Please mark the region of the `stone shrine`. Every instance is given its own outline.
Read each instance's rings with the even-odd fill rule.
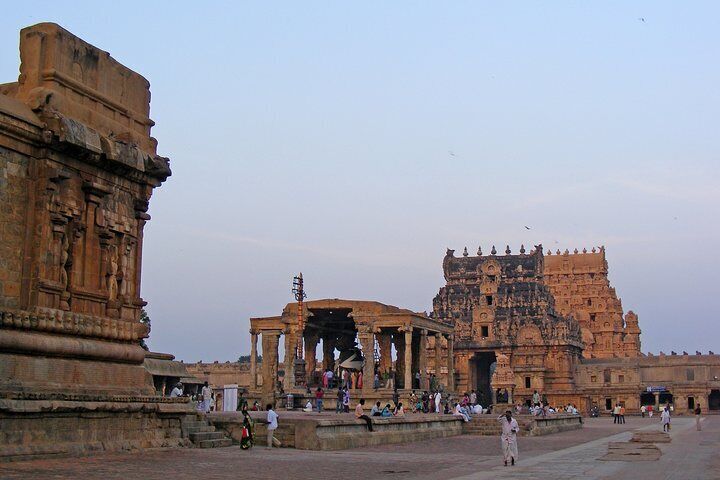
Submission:
[[[17,82],[0,85],[0,290],[0,457],[181,444],[179,419],[190,408],[186,400],[156,397],[152,379],[142,366],[146,355],[139,342],[148,336],[148,329],[138,318],[145,303],[140,295],[143,235],[151,193],[170,176],[169,160],[156,154],[156,140],[149,135],[153,122],[149,117],[150,90],[148,81],[100,50],[52,23],[43,23],[23,29],[20,34],[20,74]]]

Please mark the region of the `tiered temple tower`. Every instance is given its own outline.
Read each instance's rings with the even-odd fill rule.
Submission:
[[[585,249],[581,252],[576,249],[573,254],[566,250],[562,254],[558,249],[554,256],[550,250],[546,256],[544,272],[545,281],[555,299],[556,308],[562,315],[574,317],[580,324],[584,346],[584,358],[636,357],[640,354],[640,331],[637,315],[630,310],[624,317],[622,304],[608,278],[608,265],[603,247],[589,251]]]
[[[498,255],[494,247],[488,255],[469,256],[466,248],[462,257],[454,257],[454,250],[448,250],[443,263],[446,285],[441,288],[433,303],[434,317],[453,326],[455,330],[455,363],[458,374],[454,387],[462,392],[476,388],[487,403],[497,391],[491,383],[492,367],[499,356],[508,357],[515,385],[508,400],[512,402],[512,396],[528,396],[535,390],[558,394],[571,392],[573,388],[573,369],[581,355],[582,345],[580,326],[577,321],[556,311],[554,298],[544,279],[544,261],[542,246],[538,246],[528,254],[522,246],[519,254],[512,255],[508,246],[504,255]],[[509,372],[505,371],[503,377],[508,378]]]

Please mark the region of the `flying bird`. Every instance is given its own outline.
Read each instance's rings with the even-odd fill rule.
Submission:
[[[454,157],[455,156],[456,156],[454,152],[452,151],[448,151],[449,155]]]
[[[524,226],[525,229],[530,230],[531,230],[531,228],[527,226]]]
[[[638,20],[639,20],[644,23],[645,23],[645,18],[643,17],[639,17]]]

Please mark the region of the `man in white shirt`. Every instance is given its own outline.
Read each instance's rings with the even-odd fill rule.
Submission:
[[[212,390],[209,386],[208,382],[206,381],[203,386],[201,391],[202,399],[202,411],[207,414],[210,410],[211,401],[212,397]]]
[[[170,393],[170,398],[176,398],[182,396],[183,392],[181,383],[177,383]]]
[[[517,443],[517,434],[519,431],[519,426],[516,419],[512,418],[512,414],[510,410],[507,410],[506,413],[498,418],[501,423],[502,428],[501,441],[505,467],[508,463],[509,458],[511,462],[511,466],[515,464],[515,461],[518,456]]]
[[[440,392],[438,391],[437,391],[434,398],[435,408],[435,413],[439,413],[441,412],[440,407],[441,409],[441,401],[442,397]]]
[[[274,431],[278,426],[278,419],[279,417],[272,407],[272,404],[267,404],[267,448],[271,449],[273,445],[273,435]]]

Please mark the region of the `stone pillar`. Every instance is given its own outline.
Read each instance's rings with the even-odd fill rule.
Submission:
[[[394,344],[396,352],[395,373],[395,384],[398,389],[407,388],[405,382],[405,364],[404,355],[405,351],[404,344],[404,335],[398,331],[392,332],[392,343]]]
[[[412,327],[408,327],[404,331],[404,389],[412,389],[413,387],[412,356]]]
[[[268,402],[274,404],[277,381],[278,359],[278,350],[280,331],[278,330],[261,331],[263,360],[262,364],[263,372],[263,384],[262,389],[263,409]]]
[[[419,360],[418,365],[420,373],[420,390],[429,390],[427,379],[427,335],[428,333],[426,329],[421,330],[419,349]]]
[[[391,346],[391,337],[389,332],[385,331],[380,331],[378,334],[378,342],[380,351],[379,368],[380,373],[382,379],[382,374],[391,370],[392,369]]]
[[[330,338],[329,336],[324,336],[322,342],[323,340],[323,370],[330,370],[334,371],[334,349],[335,347],[334,342],[335,342],[334,338]]]
[[[317,355],[316,353],[319,336],[317,331],[313,329],[309,329],[306,327],[304,335],[305,339],[305,350],[306,374],[305,376],[307,385],[314,385],[314,375],[317,364]]]
[[[373,393],[374,363],[374,335],[369,326],[358,326],[358,338],[364,359],[363,372],[363,382],[362,391],[364,396],[367,396]]]
[[[447,338],[447,371],[448,369],[447,378],[447,387],[449,391],[455,391],[455,385],[454,362],[454,335],[450,334]]]
[[[295,375],[294,366],[296,354],[296,343],[294,331],[289,326],[284,330],[285,336],[285,341],[284,343],[285,347],[284,368],[285,374],[284,376],[283,387],[286,393],[290,392],[295,387]]]
[[[441,380],[442,352],[441,348],[442,346],[442,334],[438,332],[435,335],[435,358],[434,365],[436,384],[440,384]]]
[[[253,390],[257,388],[257,331],[250,329],[251,338],[251,342],[250,365],[250,373],[251,379],[250,386]]]

